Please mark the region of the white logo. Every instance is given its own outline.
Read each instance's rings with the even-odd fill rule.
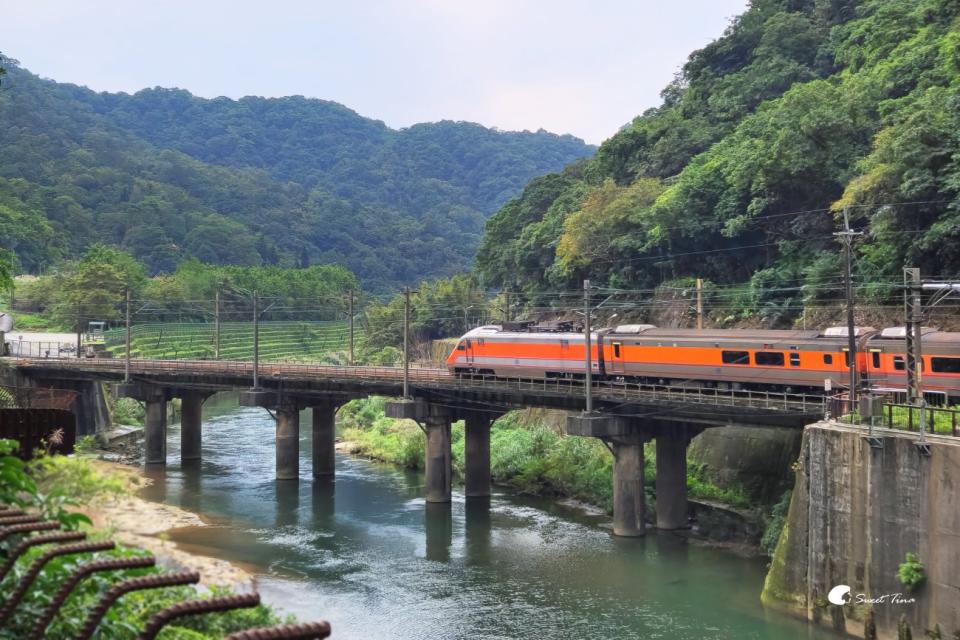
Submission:
[[[828,601],[832,604],[837,605],[845,605],[849,600],[849,595],[851,591],[851,587],[847,585],[837,585],[831,589],[827,597]]]

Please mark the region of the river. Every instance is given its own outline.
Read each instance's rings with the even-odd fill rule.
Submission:
[[[467,501],[455,490],[452,505],[426,505],[422,497],[422,474],[338,454],[336,480],[315,482],[310,475],[309,413],[302,415],[300,483],[274,481],[273,421],[263,409],[239,408],[227,398],[205,405],[202,463],[180,466],[178,425],[170,426],[168,468],[149,472],[154,481],[143,497],[201,513],[211,526],[172,530],[169,537],[186,549],[240,563],[256,576],[257,588],[267,602],[301,618],[330,620],[336,639],[544,638],[548,637],[776,640],[836,638],[800,622],[762,609],[759,601],[766,563],[686,542],[674,534],[652,533],[643,539],[618,539],[609,535],[609,518],[540,498],[520,497],[498,489],[489,501]]]

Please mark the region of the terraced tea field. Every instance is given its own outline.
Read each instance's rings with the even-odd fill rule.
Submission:
[[[329,363],[346,362],[349,348],[349,328],[346,322],[339,321],[319,322],[275,321],[260,323],[260,359],[266,361]],[[131,332],[131,356],[135,358],[164,359],[212,359],[215,355],[213,323],[158,323],[133,325]],[[220,360],[253,360],[253,328],[251,322],[226,322],[221,324],[220,339]],[[105,332],[106,349],[116,357],[124,357],[125,329],[119,328]],[[358,325],[355,329],[355,349],[359,350],[363,337],[363,331]]]

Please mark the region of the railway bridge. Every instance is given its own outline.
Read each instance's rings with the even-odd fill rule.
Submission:
[[[438,368],[410,368],[405,394],[403,368],[327,366],[302,364],[261,364],[227,361],[6,358],[22,380],[38,388],[80,381],[111,382],[119,396],[136,398],[145,404],[145,464],[166,464],[166,403],[173,398],[182,399],[181,454],[183,460],[200,459],[202,437],[201,410],[204,400],[219,391],[240,391],[240,405],[261,407],[271,412],[276,422],[276,480],[296,480],[299,476],[299,415],[301,409],[312,408],[312,474],[316,479],[334,474],[335,411],[350,399],[378,395],[403,399],[387,404],[388,416],[416,420],[426,434],[426,501],[449,502],[451,498],[451,423],[465,420],[465,492],[468,499],[490,495],[490,424],[508,410],[535,406],[573,411],[566,428],[570,435],[600,438],[614,455],[614,534],[625,536],[643,536],[645,511],[643,444],[654,439],[656,448],[656,527],[673,530],[687,525],[686,450],[691,439],[706,428],[748,423],[799,428],[824,416],[824,401],[820,396],[770,392],[720,390],[693,386],[672,386],[596,381],[592,382],[593,410],[586,414],[584,381],[508,379],[488,377],[460,377]]]

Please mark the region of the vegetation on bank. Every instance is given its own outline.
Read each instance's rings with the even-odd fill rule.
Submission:
[[[61,522],[65,529],[84,529],[90,540],[107,539],[110,533],[92,529],[90,520],[74,510],[110,496],[122,495],[126,490],[126,483],[118,477],[99,471],[84,457],[45,456],[26,464],[12,455],[16,442],[0,439],[0,502],[22,508]],[[144,550],[119,545],[115,550],[58,557],[46,564],[15,613],[0,632],[0,638],[19,639],[32,629],[37,617],[66,578],[78,565],[96,558],[115,558],[145,555]],[[134,592],[125,596],[111,608],[99,627],[99,637],[121,640],[134,638],[152,615],[164,608],[188,600],[208,596],[195,587],[177,587]],[[161,572],[157,567],[133,570],[98,572],[85,579],[72,593],[47,630],[45,638],[56,640],[75,637],[91,608],[112,585],[123,579]],[[230,633],[258,626],[278,624],[283,621],[268,607],[262,606],[220,614],[193,616],[181,619],[161,632],[160,638],[219,639]],[[9,594],[31,563],[50,547],[40,546],[33,548],[21,557],[0,585],[0,594]],[[0,542],[0,551],[9,552],[16,539]],[[227,594],[228,590],[216,588],[214,594]]]
[[[612,455],[598,439],[569,437],[543,424],[523,420],[520,412],[511,412],[494,422],[491,428],[491,474],[494,482],[530,493],[571,497],[600,507],[609,512],[612,508]],[[425,457],[425,441],[422,430],[414,423],[384,417],[384,398],[350,401],[339,413],[341,438],[353,444],[357,454],[411,468],[421,468]],[[688,487],[691,497],[714,500],[734,506],[748,506],[748,498],[739,488],[720,488],[706,480],[701,468],[691,464],[688,470]],[[451,436],[454,473],[462,478],[464,459],[464,425],[460,422],[453,424]],[[653,446],[645,449],[645,481],[648,488],[655,489],[656,465]]]

